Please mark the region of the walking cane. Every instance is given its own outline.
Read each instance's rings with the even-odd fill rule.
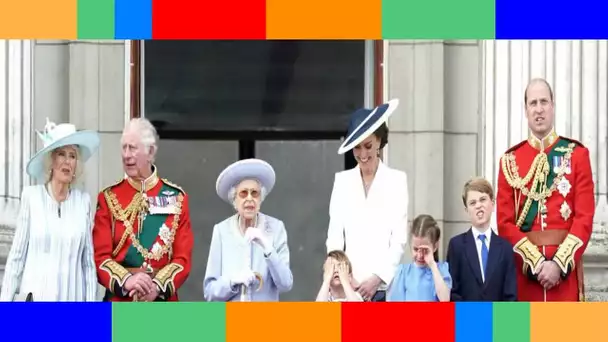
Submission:
[[[243,302],[247,302],[252,301],[249,299],[251,299],[249,295],[249,287],[244,284],[243,283],[240,287],[240,301]],[[249,250],[248,257],[246,257],[246,261],[245,264],[249,266],[250,270],[252,265],[252,261],[253,247],[251,242],[248,246]],[[258,281],[258,286],[255,290],[255,292],[259,291],[262,288],[263,284],[263,279],[260,273],[256,272],[254,272],[255,277]]]

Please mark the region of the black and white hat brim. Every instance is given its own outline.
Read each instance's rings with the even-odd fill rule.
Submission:
[[[395,110],[399,103],[399,99],[393,99],[386,104],[388,105],[384,111],[380,113],[380,106],[376,107],[368,116],[344,141],[338,150],[338,154],[343,154],[349,151],[366,139],[378,129],[381,125],[385,123]]]

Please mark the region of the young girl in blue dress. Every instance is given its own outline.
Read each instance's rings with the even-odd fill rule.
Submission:
[[[388,290],[387,301],[401,302],[406,301],[437,301],[446,302],[450,301],[450,294],[452,282],[447,262],[439,262],[437,250],[441,232],[434,218],[429,215],[420,215],[413,221],[410,242],[413,262],[406,264],[401,264],[397,269],[396,274]]]

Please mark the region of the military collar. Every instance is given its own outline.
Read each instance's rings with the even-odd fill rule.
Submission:
[[[142,181],[137,181],[131,178],[132,177],[127,177],[127,180],[130,185],[138,191],[142,191],[142,188],[144,192],[145,192],[149,191],[157,185],[160,179],[159,178],[157,174],[157,169],[153,164],[152,167],[153,171],[152,173],[146,180]]]
[[[540,151],[543,151],[548,147],[552,145],[557,141],[559,137],[552,128],[550,133],[545,137],[542,139],[537,138],[537,137],[532,134],[531,133],[528,139],[528,143],[534,148]]]

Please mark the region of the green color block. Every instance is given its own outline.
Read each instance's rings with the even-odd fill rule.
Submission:
[[[493,342],[530,342],[530,303],[524,302],[495,302],[493,305]]]
[[[136,341],[159,342],[177,341],[182,342],[226,342],[226,303],[217,302],[137,302],[133,303],[112,303],[112,342],[132,342]]]
[[[114,39],[115,35],[115,4],[114,0],[78,0],[77,15],[77,35],[78,39]]]
[[[382,39],[495,39],[495,0],[433,0],[423,1],[401,0],[382,0]]]

